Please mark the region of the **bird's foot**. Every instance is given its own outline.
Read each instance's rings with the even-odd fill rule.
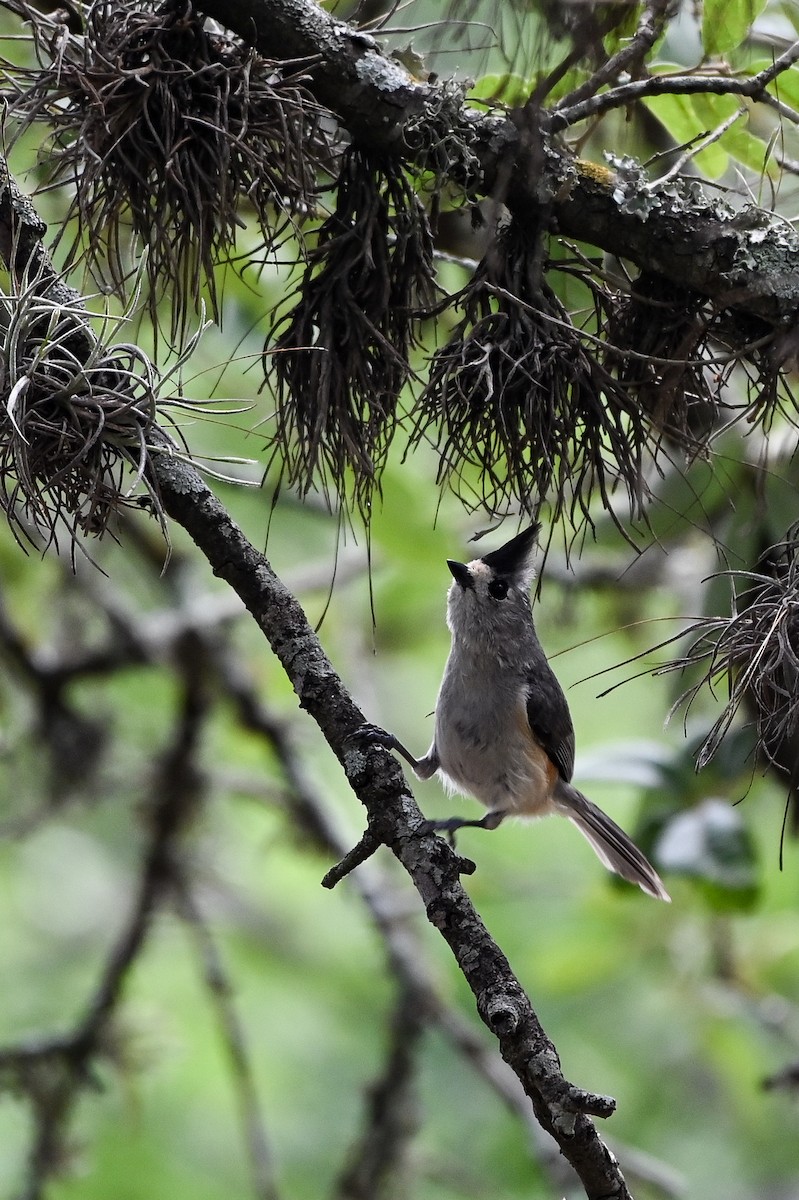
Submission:
[[[390,750],[397,750],[397,740],[394,735],[376,725],[369,723],[364,723],[348,736],[347,741],[356,745],[378,745]]]
[[[489,830],[497,827],[506,815],[505,811],[491,811],[479,820],[472,820],[455,817],[441,820],[426,821],[419,831],[424,834],[431,833],[441,833],[446,835],[449,842],[454,850],[455,844],[455,833],[462,828],[480,828]]]

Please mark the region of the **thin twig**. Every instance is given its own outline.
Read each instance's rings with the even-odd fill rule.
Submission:
[[[664,175],[658,177],[648,185],[648,190],[655,191],[661,188],[665,184],[679,176],[687,164],[697,155],[719,140],[746,112],[745,107],[740,107],[726,119],[704,137],[691,143],[690,147],[686,149]]]
[[[566,108],[559,108],[552,116],[552,131],[556,132],[588,118],[631,103],[648,96],[698,94],[737,95],[758,99],[765,98],[767,85],[799,60],[799,41],[797,41],[768,67],[747,79],[725,77],[717,74],[671,75],[650,76],[644,79],[629,82]]]

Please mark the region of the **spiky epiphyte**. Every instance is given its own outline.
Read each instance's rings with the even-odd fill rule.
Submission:
[[[589,497],[595,489],[606,505],[617,482],[623,485],[634,512],[641,508],[647,425],[639,409],[573,326],[563,306],[542,279],[541,246],[539,235],[515,220],[500,234],[459,303],[466,314],[448,343],[433,356],[429,382],[419,404],[412,444],[432,438],[440,456],[439,479],[453,487],[465,502],[499,513],[512,503],[535,513],[544,499],[551,499],[556,515],[565,513],[572,522],[588,516]]]
[[[102,535],[115,511],[126,505],[140,506],[144,489],[156,511],[160,511],[149,458],[148,435],[155,413],[155,371],[143,352],[131,344],[105,347],[90,334],[83,310],[39,295],[31,285],[19,294],[0,296],[0,503],[16,536],[29,539],[37,534],[56,542],[60,532],[74,539],[79,534]]]
[[[276,351],[270,361],[278,381],[274,455],[287,482],[304,493],[316,484],[328,498],[352,496],[358,509],[366,515],[395,428],[399,393],[410,373],[409,357],[419,305],[430,304],[433,293],[432,241],[426,213],[400,163],[367,154],[354,147],[345,152],[337,185],[335,210],[319,229],[317,244],[301,282],[297,305],[277,324],[268,348]]]
[[[722,335],[716,315],[704,297],[652,275],[642,274],[632,283],[629,293],[618,301],[607,332],[612,348],[608,349],[607,360],[631,395],[637,398],[649,422],[673,444],[692,454],[702,451],[712,434],[719,414],[720,398],[729,370],[720,369],[718,352],[712,352],[710,342]]]
[[[252,203],[263,239],[271,244],[291,214],[305,211],[313,188],[314,146],[319,135],[311,101],[303,91],[301,76],[288,75],[209,22],[186,0],[162,4],[138,0],[96,0],[81,7],[85,31],[75,35],[54,17],[30,13],[40,65],[34,72],[5,65],[18,90],[11,111],[24,125],[43,119],[53,127],[55,148],[50,166],[53,178],[75,184],[74,208],[82,233],[71,252],[84,246],[101,274],[106,260],[114,283],[120,287],[136,254],[146,246],[151,315],[163,323],[163,296],[171,294],[170,335],[185,331],[186,310],[198,306],[204,289],[216,313],[215,266],[231,254],[243,201]]]
[[[700,767],[711,761],[742,707],[755,720],[759,748],[767,760],[784,769],[784,748],[795,739],[799,730],[799,528],[794,527],[784,542],[770,549],[755,572],[729,572],[733,590],[732,612],[727,616],[707,616],[695,621],[686,633],[691,640],[685,653],[664,666],[661,671],[688,671],[694,680],[679,700],[690,705],[702,689],[720,684],[729,687],[728,700],[698,751],[697,762]],[[792,785],[796,786],[796,762],[791,765]]]

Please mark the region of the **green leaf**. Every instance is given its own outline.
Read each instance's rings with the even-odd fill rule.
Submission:
[[[755,19],[765,7],[766,0],[705,0],[704,7],[702,32],[704,48],[707,55],[712,56],[722,55],[740,46],[745,39]]]
[[[799,71],[794,67],[780,73],[768,86],[768,92],[795,109],[799,109]],[[752,78],[773,65],[774,55],[767,58],[761,56],[748,63],[742,74],[747,78]]]
[[[594,782],[631,784],[636,787],[657,790],[663,787],[665,769],[673,756],[673,749],[668,743],[641,739],[615,741],[601,744],[580,754],[579,764],[581,776]]]
[[[709,94],[685,95],[667,95],[646,99],[647,106],[679,144],[686,143],[716,129],[740,108],[740,99],[730,95]],[[693,161],[708,178],[718,179],[727,169],[730,157],[758,174],[769,169],[766,143],[749,130],[747,114],[743,114],[717,141],[695,155]]]
[[[723,145],[733,159],[759,174],[776,174],[779,170],[778,163],[769,150],[769,146],[760,138],[753,134],[743,126],[735,126],[727,133],[722,140]]]
[[[752,134],[748,127],[748,116],[745,112],[722,136],[717,145],[724,154],[725,158],[729,156],[757,173],[762,173],[766,168],[767,147],[764,141]],[[716,128],[742,107],[738,98],[728,95],[701,94],[690,98],[697,117],[699,127]],[[715,177],[710,170],[712,159],[706,158],[711,153],[709,149],[697,155],[695,160],[710,177]]]
[[[689,96],[664,94],[659,96],[646,97],[643,102],[678,144],[688,142],[700,132],[697,126],[696,116]]]
[[[588,74],[583,67],[573,67],[568,70],[546,94],[547,103],[551,104],[566,97],[588,79]]]
[[[768,86],[769,92],[788,105],[793,108],[799,110],[799,73],[795,66],[780,73]],[[763,63],[761,70],[772,63]]]
[[[753,839],[738,810],[725,800],[713,796],[691,809],[675,816],[665,827],[658,841],[656,855],[659,866],[669,872],[692,878],[701,884],[706,899],[714,908],[731,909],[750,908],[757,898],[759,883],[756,857]]]
[[[712,128],[713,123],[700,120],[693,102],[695,97],[683,95],[664,95],[645,98],[644,103],[678,144],[688,143]],[[695,157],[695,162],[708,178],[719,178],[726,171],[729,159],[726,152],[719,143],[714,143]],[[714,124],[718,124],[725,117],[721,116]]]
[[[487,103],[501,103],[511,107],[519,107],[526,103],[534,88],[534,81],[513,73],[488,74],[481,77],[469,92],[470,99]]]

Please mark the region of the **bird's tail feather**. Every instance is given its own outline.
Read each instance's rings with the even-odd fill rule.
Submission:
[[[649,895],[670,902],[670,897],[657,873],[643,854],[624,831],[604,812],[569,784],[562,783],[560,791],[554,800],[558,809],[571,820],[589,842],[606,868],[638,886]]]

